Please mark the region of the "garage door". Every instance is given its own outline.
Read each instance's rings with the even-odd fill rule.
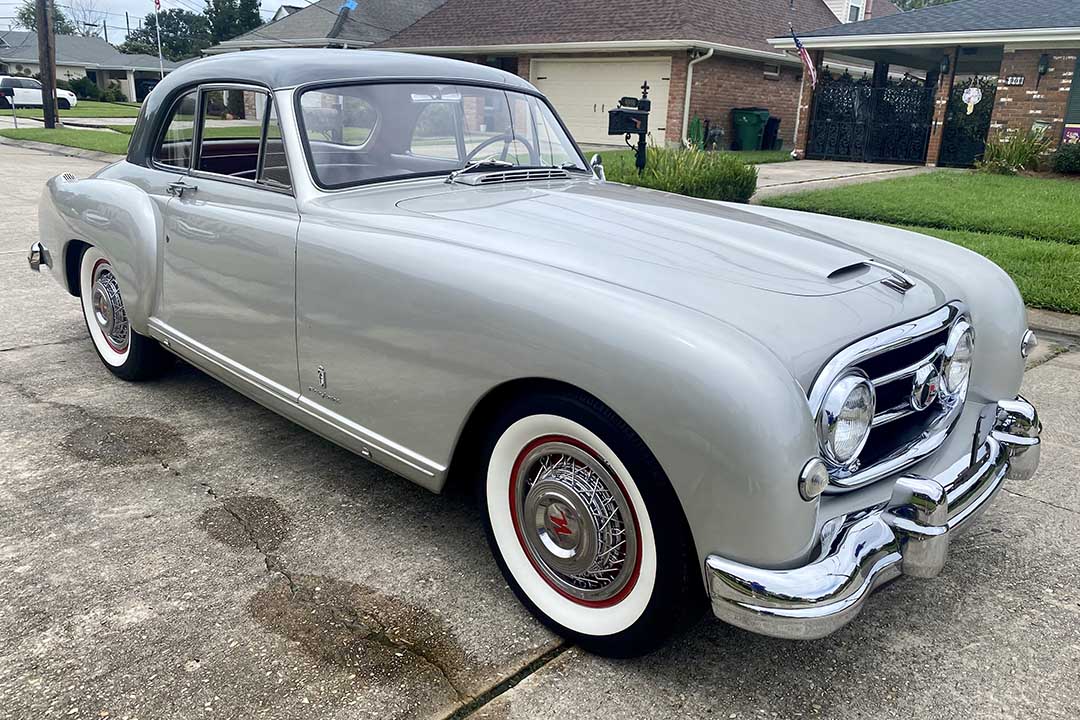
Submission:
[[[561,58],[557,59],[533,59],[531,63],[531,80],[551,101],[579,144],[622,144],[622,138],[607,135],[608,110],[616,106],[619,98],[627,96],[640,97],[640,87],[645,80],[649,82],[651,103],[650,126],[653,142],[662,145],[665,139],[665,132],[671,64],[670,58]]]

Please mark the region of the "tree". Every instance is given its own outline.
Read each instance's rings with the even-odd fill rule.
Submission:
[[[16,25],[30,31],[36,31],[37,27],[36,20],[36,3],[32,0],[24,0],[15,13],[15,21]],[[59,35],[73,35],[77,34],[75,27],[59,7],[54,7],[54,34]]]
[[[196,56],[205,48],[212,44],[209,19],[204,15],[178,9],[171,9],[160,12],[162,53],[165,58],[175,61]],[[132,30],[124,43],[119,46],[121,52],[131,54],[140,53],[157,56],[156,30],[158,18],[153,12],[144,17],[142,28]]]
[[[68,11],[69,17],[74,29],[74,34],[81,35],[85,37],[97,37],[101,35],[103,25],[106,19],[106,14],[98,8],[95,0],[69,0],[65,6]]]
[[[902,10],[906,11],[935,5],[939,5],[954,1],[955,0],[895,0],[895,4]]]
[[[212,39],[214,43],[219,43],[236,37],[262,25],[262,21],[259,12],[260,0],[206,0],[206,7],[205,14],[209,20]]]

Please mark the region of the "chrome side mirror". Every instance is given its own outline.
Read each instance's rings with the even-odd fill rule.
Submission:
[[[599,181],[606,181],[606,175],[603,167],[601,155],[597,154],[594,154],[591,159],[590,164],[594,174]]]

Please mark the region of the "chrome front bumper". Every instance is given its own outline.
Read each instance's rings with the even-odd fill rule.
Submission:
[[[1039,463],[1041,425],[1035,408],[1023,398],[998,402],[992,428],[982,445],[933,478],[905,474],[897,480],[889,501],[832,519],[822,525],[820,548],[815,560],[801,567],[784,570],[760,569],[712,555],[707,558],[706,570],[713,611],[720,620],[757,633],[788,639],[816,639],[830,634],[852,620],[875,588],[902,575],[926,578],[938,575],[945,564],[950,538],[987,506],[1008,477],[1021,481],[1030,479]]]

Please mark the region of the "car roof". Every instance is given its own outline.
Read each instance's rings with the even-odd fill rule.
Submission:
[[[368,50],[288,48],[225,53],[190,62],[171,72],[160,84],[166,92],[171,88],[196,82],[215,80],[238,81],[261,85],[276,90],[313,82],[334,80],[415,79],[459,80],[533,89],[531,85],[520,77],[486,65],[417,54]]]
[[[178,95],[194,85],[212,82],[239,83],[263,86],[275,91],[315,82],[406,81],[483,84],[538,93],[532,85],[518,76],[486,65],[417,54],[369,50],[289,48],[233,52],[208,57],[185,64],[165,76],[148,95],[129,145],[128,160],[137,164],[146,164],[151,156],[161,113],[167,112]]]

